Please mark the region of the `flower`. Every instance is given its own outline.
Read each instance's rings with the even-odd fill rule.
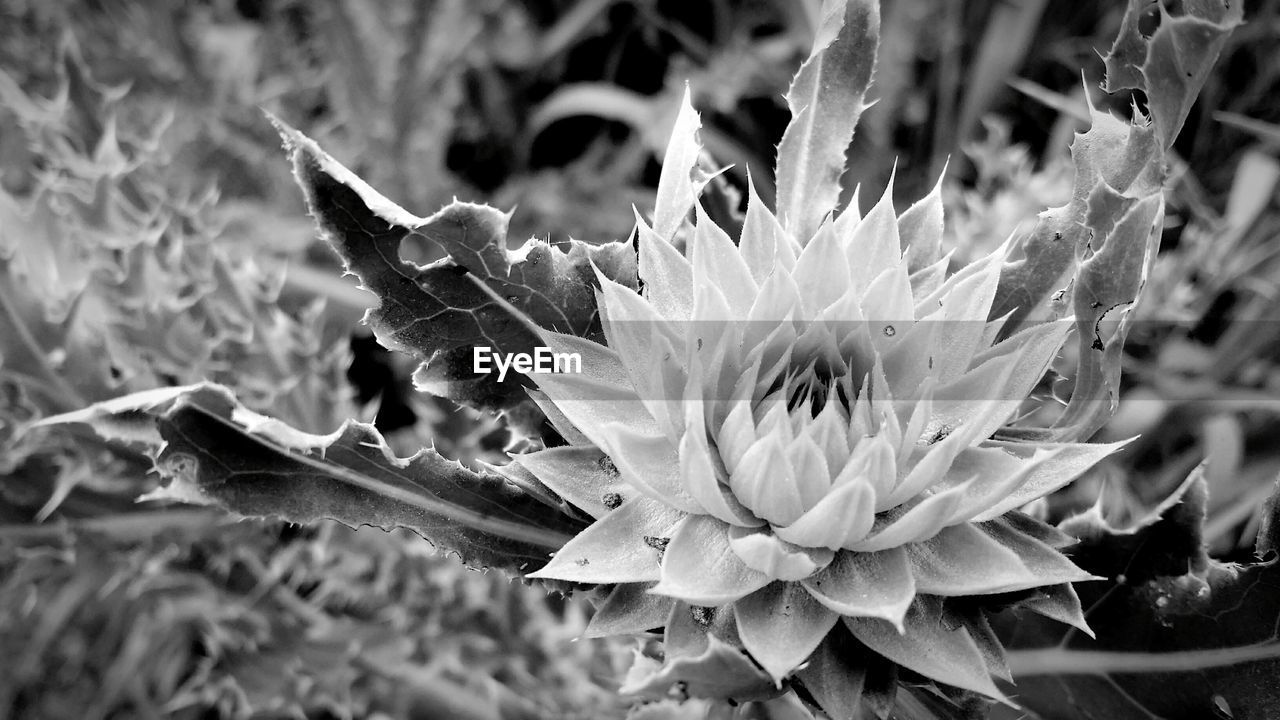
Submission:
[[[938,189],[899,217],[891,203],[891,187],[864,218],[852,207],[824,220],[810,238],[795,238],[750,188],[742,233],[736,244],[697,204],[685,254],[637,215],[640,294],[601,275],[598,299],[607,346],[539,330],[553,351],[581,354],[583,374],[538,375],[536,399],[571,445],[517,456],[515,461],[596,520],[530,577],[627,587],[631,602],[606,603],[593,623],[599,632],[662,625],[672,607],[732,609],[736,639],[778,684],[803,666],[839,624],[874,653],[938,682],[1000,698],[990,675],[1005,675],[999,645],[982,615],[957,617],[947,602],[959,596],[1003,596],[1043,588],[1032,609],[1086,627],[1070,583],[1092,578],[1057,550],[1072,539],[1016,509],[1063,486],[1121,445],[1011,443],[992,439],[1036,386],[1065,339],[1071,321],[1043,323],[999,341],[1002,322],[988,319],[1008,245],[948,276],[948,260],[936,251],[943,226]],[[638,586],[650,603],[636,602]]]

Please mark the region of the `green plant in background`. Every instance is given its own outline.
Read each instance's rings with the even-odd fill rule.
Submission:
[[[68,373],[48,351],[76,347],[41,325],[49,311],[9,313],[35,340],[19,353],[5,345],[6,428],[44,417],[23,438],[18,477],[58,465],[62,446],[51,443],[87,423],[102,437],[117,478],[139,473],[149,451],[165,483],[147,498],[217,506],[247,516],[409,528],[470,565],[500,569],[594,599],[589,635],[633,634],[643,641],[623,686],[635,717],[1003,717],[989,697],[1050,717],[1258,716],[1277,699],[1264,676],[1276,667],[1271,563],[1232,566],[1212,561],[1200,546],[1207,486],[1221,465],[1188,474],[1167,500],[1119,530],[1115,506],[1100,506],[1057,527],[1042,521],[1044,506],[1016,509],[1062,486],[1121,444],[1086,444],[1120,402],[1123,350],[1145,282],[1163,298],[1179,273],[1156,263],[1165,212],[1166,162],[1178,131],[1241,10],[1213,0],[1164,7],[1131,2],[1107,62],[1107,89],[1141,89],[1145,108],[1126,121],[1088,106],[1088,130],[1075,136],[1068,204],[1043,212],[1028,236],[985,254],[1004,238],[971,238],[973,230],[1003,223],[988,209],[954,232],[968,263],[948,262],[940,187],[899,215],[890,190],[863,216],[840,183],[846,149],[864,107],[878,46],[879,12],[874,2],[829,2],[786,100],[793,117],[779,146],[775,212],[749,186],[744,217],[713,163],[732,145],[698,140],[699,121],[686,96],[662,162],[652,217],[636,216],[633,244],[533,241],[511,251],[507,215],[487,206],[456,202],[426,219],[411,215],[282,123],[293,169],[325,237],[379,305],[366,318],[385,347],[417,356],[419,390],[494,411],[531,451],[498,468],[427,450],[400,459],[372,425],[348,422],[330,436],[327,431],[349,410],[306,387],[336,387],[324,364],[302,366],[273,338],[262,318],[273,317],[271,288],[244,289],[253,273],[223,271],[192,307],[228,322],[201,324],[220,339],[219,328],[249,322],[241,344],[198,340],[226,355],[144,358],[145,375],[107,376],[111,389],[58,399]],[[116,694],[172,696],[185,707],[324,707],[358,713],[399,711],[385,703],[389,690],[356,689],[356,696],[274,692],[254,684],[253,646],[295,661],[295,678],[272,677],[275,686],[360,688],[350,668],[423,690],[418,702],[438,705],[466,689],[437,673],[390,670],[401,662],[418,668],[421,650],[387,640],[351,588],[383,575],[355,570],[323,592],[310,588],[332,570],[291,570],[312,550],[351,560],[405,552],[399,542],[373,549],[326,525],[325,535],[287,550],[264,572],[254,553],[239,557],[278,604],[260,620],[274,629],[225,636],[242,653],[213,653],[215,671],[183,687],[172,677],[150,690],[113,683]],[[480,344],[515,353],[541,345],[582,353],[584,373],[531,379],[471,372],[471,349]],[[61,312],[75,319],[101,292],[108,308],[120,297],[120,276],[100,271],[62,293],[16,289],[11,295],[62,301]],[[357,108],[384,107],[380,118],[400,116],[385,82],[334,86],[350,124]],[[10,242],[8,282],[32,282],[81,265],[35,262],[39,257]],[[136,222],[121,231],[147,257],[174,237],[173,224]],[[346,137],[375,157],[404,140],[405,122]],[[48,225],[98,217],[11,201],[16,217]],[[187,217],[171,195],[157,202],[106,201],[139,217]],[[535,710],[504,697],[467,706],[477,717],[519,717]],[[407,174],[384,160],[360,171],[401,194]],[[406,593],[388,592],[381,611],[406,632]],[[175,308],[94,328],[165,326]],[[195,590],[193,607],[244,590],[219,575],[216,594]],[[22,122],[67,134],[36,102]],[[111,167],[107,133],[90,131],[95,163]],[[49,230],[48,250],[77,247],[75,229]],[[376,46],[332,39],[348,58],[377,55]],[[281,647],[290,622],[311,628],[304,645]],[[65,574],[67,607],[94,583]],[[433,247],[429,266],[401,258],[402,248]],[[1255,544],[1259,553],[1275,548],[1274,530],[1264,520]],[[257,351],[276,356],[275,370],[248,369]],[[212,677],[256,699],[211,693]],[[230,289],[238,310],[205,311]],[[81,183],[74,162],[50,176]],[[166,616],[175,628],[191,628],[195,614]],[[364,621],[327,627],[325,617],[361,617]],[[123,390],[161,387],[82,407]],[[607,3],[585,3],[579,16],[595,17]],[[348,655],[327,644],[359,637]],[[79,186],[66,190],[67,203],[90,194]],[[60,158],[58,143],[36,154]]]

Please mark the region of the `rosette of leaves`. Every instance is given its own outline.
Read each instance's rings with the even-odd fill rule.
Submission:
[[[1169,42],[1181,32],[1229,32],[1232,18],[1167,18],[1151,39],[1140,74],[1154,110],[1130,123],[1093,110],[1093,126],[1072,145],[1075,173],[1071,203],[1045,212],[1032,234],[952,273],[940,251],[943,222],[939,189],[898,215],[888,193],[862,218],[855,203],[837,213],[845,150],[866,101],[877,45],[878,7],[861,0],[827,3],[812,54],[787,93],[793,117],[779,147],[776,210],[767,208],[752,189],[737,239],[716,225],[703,207],[697,116],[686,99],[666,153],[652,220],[637,218],[635,243],[506,246],[507,216],[491,207],[456,202],[424,219],[396,206],[298,132],[281,125],[297,176],[325,236],[380,303],[366,318],[384,346],[419,355],[418,388],[482,407],[524,413],[527,390],[568,445],[520,455],[506,467],[475,472],[426,450],[407,460],[394,457],[373,428],[353,422],[331,436],[307,435],[245,409],[225,390],[201,386],[135,396],[55,419],[86,421],[109,433],[112,418],[139,411],[154,417],[164,445],[156,460],[170,498],[218,504],[245,515],[409,527],[475,565],[503,567],[536,578],[601,587],[607,596],[588,630],[593,636],[664,630],[664,658],[640,658],[622,690],[644,697],[692,697],[787,703],[799,696],[837,718],[890,712],[899,680],[921,683],[965,704],[1003,696],[993,679],[1010,677],[987,615],[1013,605],[1087,630],[1072,582],[1094,579],[1061,554],[1071,537],[1016,510],[1066,484],[1119,446],[1083,444],[1114,407],[1127,320],[1152,257],[1163,212],[1163,154],[1182,121],[1181,104],[1199,85],[1157,82],[1172,52],[1196,79],[1217,49]],[[471,349],[480,343],[509,354],[542,345],[582,355],[582,373],[497,380],[471,371]],[[1080,352],[1069,405],[1047,428],[1015,418],[1074,328]],[[399,243],[412,234],[442,246],[449,256],[424,267],[399,258]],[[938,697],[928,693],[901,698],[919,704]],[[1108,68],[1128,66],[1113,51]]]
[[[582,374],[535,375],[541,405],[572,445],[516,456],[516,463],[596,520],[531,577],[617,586],[594,620],[595,633],[638,632],[665,623],[668,645],[697,626],[715,643],[743,647],[777,687],[794,675],[818,703],[845,717],[866,669],[848,661],[859,653],[876,656],[938,683],[995,698],[1003,697],[992,677],[1007,677],[1000,645],[984,618],[984,604],[1003,607],[1012,593],[1042,590],[1031,609],[1086,629],[1071,582],[1092,579],[1057,550],[1071,539],[1016,509],[1065,485],[1122,444],[1016,443],[990,439],[1035,388],[1072,328],[1070,320],[1033,325],[999,341],[1005,318],[989,319],[1007,254],[1006,246],[949,276],[940,249],[942,210],[937,191],[898,216],[887,192],[863,218],[853,206],[834,215],[844,146],[864,105],[862,91],[830,97],[825,88],[836,77],[869,79],[875,48],[877,10],[872,3],[833,4],[814,56],[800,71],[788,96],[795,117],[779,147],[779,212],[768,210],[752,189],[738,242],[713,222],[697,200],[689,165],[667,164],[653,224],[637,219],[640,293],[599,274],[604,345],[530,326],[553,351],[581,354]],[[670,164],[696,156],[697,117],[686,100],[666,157]],[[663,690],[681,680],[680,672],[657,669],[630,687],[640,693]],[[751,672],[741,670],[738,687],[683,688],[749,699]],[[678,231],[689,249],[683,254],[672,242]],[[682,228],[691,209],[696,222]]]

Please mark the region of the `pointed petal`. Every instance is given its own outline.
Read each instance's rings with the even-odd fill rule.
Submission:
[[[665,357],[670,353],[673,342],[679,342],[679,337],[675,329],[660,316],[652,306],[633,290],[612,281],[597,272],[600,289],[598,294],[603,330],[609,346],[618,358],[618,365],[624,368],[627,382],[636,392],[658,424],[668,431],[671,425],[667,401],[677,398],[667,395],[663,374],[653,372],[655,367],[670,361]],[[601,372],[593,367],[594,359],[583,354],[582,368],[584,372]]]
[[[880,498],[888,496],[897,479],[897,468],[893,446],[884,433],[859,439],[854,446],[848,464],[842,469],[833,482],[833,487],[839,487],[851,482],[858,482],[866,484],[872,489],[878,510]]]
[[[899,627],[916,593],[905,551],[899,547],[880,552],[870,553],[840,552],[829,566],[801,583],[819,602],[842,616],[876,618],[887,623],[892,627]]]
[[[1077,628],[1092,638],[1096,636],[1088,625],[1084,615],[1079,597],[1070,582],[1057,585],[1041,588],[1042,593],[1021,603],[1019,607]]]
[[[666,659],[697,656],[705,652],[712,636],[732,645],[740,646],[733,604],[717,607],[692,605],[680,600],[675,600],[665,624],[663,642]]]
[[[730,474],[737,470],[746,452],[756,441],[756,433],[749,400],[732,400],[729,410],[720,427],[716,440],[720,456]]]
[[[850,280],[850,261],[846,256],[829,222],[823,225],[811,241],[806,245],[798,258],[792,274],[800,293],[806,318],[816,318],[821,311],[839,299],[845,292]]]
[[[791,239],[776,218],[759,197],[748,173],[748,204],[739,243],[740,251],[757,283],[764,283],[767,277],[774,272],[775,266],[789,275],[794,267],[797,255],[798,245]]]
[[[922,438],[925,429],[932,416],[932,403],[934,388],[934,378],[927,378],[916,391],[916,405],[903,432],[902,439],[895,456],[897,467],[906,467],[912,453],[917,447]]]
[[[543,345],[555,353],[570,353],[579,355],[582,359],[580,378],[619,388],[623,392],[634,387],[623,361],[612,345],[607,347],[580,337],[543,330],[539,338]],[[633,292],[628,289],[617,286],[628,292]]]
[[[946,528],[932,538],[922,542],[906,545],[918,593],[942,596],[967,596],[1012,592],[1040,586],[1045,584],[1023,565],[1018,555],[977,527],[966,523]]]
[[[831,392],[825,405],[807,429],[806,434],[820,450],[832,480],[847,463],[850,457],[851,446],[848,434],[848,422],[836,392]]]
[[[973,358],[981,349],[979,344],[984,334],[988,313],[996,291],[1003,265],[999,257],[992,256],[981,261],[981,269],[957,284],[939,299],[943,313],[934,351],[937,371],[941,382],[945,383],[959,376],[972,366]]]
[[[942,185],[946,172],[945,166],[931,191],[900,215],[897,222],[902,250],[907,253],[909,269],[913,273],[936,262],[940,256],[944,229],[944,216],[942,198]]]
[[[651,582],[660,578],[660,552],[645,541],[646,537],[657,538],[670,537],[685,514],[673,508],[645,497],[636,497],[610,512],[580,533],[563,546],[546,566],[527,577],[587,583]]]
[[[1132,439],[1107,444],[1066,444],[1058,446],[1048,446],[1055,450],[1052,456],[1037,465],[1022,484],[1001,500],[991,505],[990,509],[974,516],[975,521],[989,520],[1062,488],[1105,457],[1127,445]],[[993,443],[999,447],[1004,443]]]
[[[811,655],[838,620],[838,615],[818,602],[798,584],[786,582],[775,582],[739,601],[735,607],[739,633],[745,647],[778,684]]]
[[[694,400],[686,404],[686,429],[680,445],[679,467],[684,487],[688,492],[706,512],[729,524],[737,526],[754,527],[764,524],[763,520],[758,518],[743,506],[730,492],[722,480],[727,481],[727,472],[714,455],[707,440],[701,402]]]
[[[728,302],[730,312],[735,319],[746,319],[758,291],[758,285],[738,249],[726,233],[712,221],[700,204],[695,204],[697,224],[690,248],[695,283],[712,282],[722,292]]]
[[[772,579],[788,581],[798,580],[808,577],[831,562],[833,551],[823,548],[802,547],[783,541],[766,531],[736,527],[731,527],[728,533],[729,545],[748,567],[765,574]]]
[[[846,248],[847,260],[856,287],[867,288],[874,279],[887,269],[898,264],[902,255],[896,214],[892,202],[893,176],[880,199],[860,222],[850,237]]]
[[[1042,586],[1054,585],[1066,582],[1079,582],[1104,579],[1093,575],[1077,566],[1065,555],[1031,536],[1018,530],[1011,523],[1000,519],[977,524],[978,528],[987,533],[998,542],[1017,554],[1024,567],[1037,578]]]
[[[672,535],[664,553],[660,582],[650,592],[677,598],[696,605],[717,606],[730,603],[766,585],[771,580],[768,576],[747,566],[729,544],[728,525],[709,516],[687,516]]]
[[[924,596],[906,613],[905,632],[900,632],[889,622],[873,618],[844,618],[844,622],[856,638],[873,650],[900,665],[932,679],[952,686],[974,691],[998,699],[1005,699],[988,675],[985,659],[963,626],[950,629],[941,621],[941,600],[926,601]]]
[[[993,358],[955,381],[935,390],[931,402],[932,415],[922,434],[926,438],[927,446],[918,448],[920,457],[889,495],[878,503],[878,511],[897,505],[942,480],[955,460],[962,452],[990,436],[1018,406],[1023,400],[985,399],[996,393],[991,389],[1001,387],[1011,374],[1014,362],[1008,359]]]
[[[903,265],[895,265],[885,270],[870,283],[862,302],[862,312],[868,323],[871,337],[878,350],[883,353],[901,341],[914,324],[914,306],[909,281]]]
[[[1012,684],[1013,680],[1006,659],[1002,643],[994,632],[984,611],[978,608],[973,608],[963,612],[955,612],[983,658],[989,674]]]
[[[583,638],[599,638],[618,635],[638,634],[662,627],[670,614],[674,600],[666,597],[654,595],[647,592],[649,585],[642,583],[622,583],[615,586],[606,599],[596,611],[584,632]]]
[[[760,429],[761,439],[747,450],[737,470],[730,478],[730,486],[737,499],[756,515],[776,525],[790,525],[805,511],[784,452],[782,434],[771,429],[767,434],[763,422]],[[785,424],[789,428],[784,406],[782,413]]]
[[[945,256],[932,264],[912,271],[909,277],[913,295],[917,300],[917,315],[930,310],[918,299],[930,297],[941,287],[946,278],[947,269],[950,265],[952,253],[948,252]]]
[[[707,512],[686,489],[682,481],[679,455],[664,434],[640,434],[623,424],[615,424],[605,427],[602,432],[611,439],[613,450],[610,455],[623,480],[643,494],[687,513],[701,514]]]
[[[950,519],[961,504],[977,478],[952,488],[925,497],[896,519],[889,522],[865,539],[853,544],[850,549],[865,552],[869,552],[921,541],[938,533]]]
[[[613,425],[628,425],[636,433],[647,435],[659,435],[662,431],[633,390],[625,390],[574,374],[539,374],[530,376],[565,418],[595,445],[610,454],[613,449],[604,428]]]
[[[652,229],[637,214],[639,277],[646,282],[645,297],[662,317],[672,321],[689,321],[693,312],[693,289],[691,265],[679,251]]]
[[[875,493],[867,482],[853,480],[833,489],[816,504],[787,527],[775,527],[775,533],[779,538],[803,547],[827,548],[835,551],[863,539],[873,526]]]
[[[937,375],[938,362],[935,351],[936,338],[943,324],[939,315],[935,314],[908,325],[898,341],[884,345],[883,357],[886,378],[895,397],[908,398],[919,396],[921,386],[927,381],[934,382]]]
[[[811,508],[827,494],[831,487],[832,476],[829,470],[822,450],[808,433],[802,433],[788,444],[785,451],[802,505],[806,509]]]
[[[552,427],[571,445],[577,446],[590,444],[590,441],[585,434],[578,430],[564,414],[550,399],[544,392],[534,389],[526,390],[530,397],[547,418]]]
[[[699,115],[693,108],[690,99],[690,89],[686,86],[663,160],[655,202],[655,230],[662,239],[669,240],[675,233],[695,203],[698,190],[691,176],[697,165],[701,147],[697,139],[697,131],[701,127]]]
[[[563,499],[598,519],[637,493],[624,481],[604,453],[592,446],[569,447],[546,449],[513,457],[514,462],[524,467]]]

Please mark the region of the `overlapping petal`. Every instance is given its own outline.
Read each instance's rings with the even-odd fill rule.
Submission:
[[[1046,322],[1000,340],[1003,321],[989,317],[1010,243],[948,276],[948,258],[941,255],[942,212],[940,186],[900,216],[894,211],[891,186],[863,218],[853,206],[818,223],[812,237],[794,238],[760,199],[749,179],[746,218],[736,242],[695,202],[681,229],[660,234],[636,217],[641,293],[600,277],[599,305],[608,348],[585,348],[584,361],[614,364],[581,375],[535,377],[553,422],[576,447],[532,453],[520,462],[561,496],[598,519],[535,576],[583,582],[622,583],[604,604],[591,632],[634,632],[652,625],[665,607],[733,608],[737,632],[720,639],[743,646],[777,683],[798,669],[840,621],[866,649],[940,683],[1001,698],[991,677],[1008,677],[1000,649],[977,602],[951,606],[952,599],[1025,593],[1029,609],[1087,629],[1070,583],[1091,579],[1058,550],[1070,539],[1016,509],[1063,486],[1124,445],[1010,443],[991,439],[1022,407],[1058,353],[1071,322]],[[627,500],[610,511],[592,482]],[[614,478],[600,475],[600,450],[619,470]],[[566,349],[586,342],[556,338]]]

